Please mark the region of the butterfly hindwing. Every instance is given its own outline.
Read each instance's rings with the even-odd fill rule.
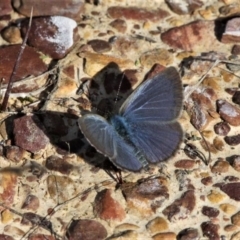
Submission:
[[[125,169],[132,171],[138,171],[142,168],[142,164],[139,161],[136,156],[136,149],[126,143],[123,138],[119,136],[113,126],[108,123],[104,118],[98,115],[94,114],[87,114],[79,119],[80,128],[87,139],[97,150],[108,157],[114,163],[118,166]]]

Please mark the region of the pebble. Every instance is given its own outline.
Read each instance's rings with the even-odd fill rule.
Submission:
[[[231,240],[239,240],[240,238],[240,231],[234,234],[233,235],[231,238]],[[237,230],[236,228],[235,230]]]
[[[7,159],[13,162],[17,162],[15,163],[22,161],[26,154],[26,151],[23,149],[17,146],[6,146],[5,149],[5,155]]]
[[[227,144],[231,146],[235,146],[239,144],[240,144],[240,134],[236,134],[238,135],[228,136],[227,135],[224,139]]]
[[[221,138],[217,137],[215,137],[213,141],[213,146],[219,151],[223,151],[224,149],[224,143]]]
[[[98,53],[102,53],[106,52],[111,51],[111,45],[106,41],[98,39],[93,39],[95,40],[91,40],[86,43],[91,46],[94,51]]]
[[[14,215],[13,214],[9,209],[4,209],[6,210],[1,211],[1,220],[2,224],[6,224],[13,220]],[[5,240],[4,238],[3,240]]]
[[[213,181],[211,176],[207,177],[206,177],[202,179],[201,178],[201,183],[207,186],[212,185]]]
[[[226,161],[222,160],[217,160],[219,161],[216,161],[211,169],[212,172],[215,173],[224,173],[228,172],[230,164]]]
[[[83,15],[84,9],[84,1],[80,0],[77,1],[73,0],[55,0],[54,4],[51,2],[47,0],[43,0],[39,2],[37,2],[34,0],[21,0],[21,3],[17,0],[13,0],[12,3],[15,9],[21,14],[30,17],[32,7],[33,9],[33,17],[36,16],[64,16],[78,20],[80,20],[81,16],[82,13]]]
[[[240,172],[240,155],[236,155],[232,156],[232,166],[236,171]]]
[[[37,196],[30,194],[29,194],[24,201],[21,208],[24,209],[35,211],[39,208],[40,204],[39,199]]]
[[[240,227],[240,212],[238,212],[232,216],[232,224],[236,225],[236,226]]]
[[[161,40],[165,43],[171,47],[175,49],[181,49],[187,51],[202,52],[202,47],[204,44],[204,49],[205,51],[209,51],[213,50],[213,46],[218,46],[219,44],[217,39],[215,35],[215,25],[214,21],[204,21],[198,20],[182,26],[172,28],[161,34]],[[207,39],[202,36],[208,36],[208,38]]]
[[[1,32],[1,34],[4,40],[12,44],[20,44],[22,41],[21,34],[19,28],[15,26],[10,26],[6,28]]]
[[[185,229],[184,229],[180,232],[179,233],[177,237],[178,240],[195,240],[199,239],[199,234],[197,229],[193,228],[187,228]]]
[[[67,17],[59,16],[53,16],[49,17],[38,17],[32,19],[32,23],[27,42],[30,45],[36,48],[44,54],[54,59],[61,59],[65,57],[71,50],[74,44],[79,38],[77,30],[77,24],[74,20]],[[21,24],[21,31],[24,37],[28,28],[28,21],[24,20]]]
[[[11,5],[11,1],[9,0],[3,0],[1,1],[0,2],[0,7],[1,11],[0,12],[0,16],[2,16],[9,15],[12,11],[13,10]]]
[[[212,190],[210,194],[207,195],[208,200],[212,203],[218,203],[222,202],[225,198],[225,195],[224,195],[219,192],[215,190]]]
[[[171,221],[173,217],[175,219],[186,218],[190,215],[188,214],[191,213],[195,207],[196,203],[196,199],[195,194],[193,190],[189,190],[185,192],[184,192],[179,199],[177,199],[170,205],[165,208],[162,212],[168,219],[170,221]]]
[[[220,122],[214,125],[214,129],[215,133],[221,136],[226,136],[229,132],[231,129],[227,122]]]
[[[57,157],[59,156],[52,155],[46,159],[46,167],[48,170],[60,172],[61,174],[68,175],[70,174],[74,167],[72,164],[68,163],[66,159],[65,158]]]
[[[176,240],[176,234],[173,232],[166,232],[162,233],[159,233],[153,236],[152,239],[155,240]]]
[[[140,61],[141,65],[148,69],[152,68],[155,63],[165,66],[171,65],[173,61],[173,57],[172,54],[170,54],[168,50],[162,48],[159,48],[148,51],[144,53],[140,56]]]
[[[239,105],[240,105],[240,91],[236,91],[233,95],[232,100],[233,102]]]
[[[203,206],[202,209],[202,214],[210,218],[216,218],[219,214],[220,213],[218,209],[211,207],[207,206]]]
[[[169,16],[169,13],[166,11],[162,9],[158,8],[156,10],[148,11],[148,10],[144,8],[132,7],[128,7],[114,6],[108,8],[107,13],[111,18],[117,18],[115,19],[122,18],[129,19],[138,21],[142,22],[147,20],[155,22],[161,21],[163,19]]]
[[[53,235],[39,234],[41,233],[36,234],[34,233],[30,235],[28,239],[29,240],[55,240],[55,237]]]
[[[225,100],[221,99],[219,99],[218,101],[217,99],[217,104],[218,112],[221,118],[228,123],[233,126],[239,126],[240,124],[240,108],[232,104]]]
[[[4,234],[0,234],[0,239],[7,240],[14,240],[14,238],[9,235]]]
[[[94,212],[99,218],[107,221],[112,220],[122,221],[126,216],[124,208],[122,207],[120,203],[111,196],[112,195],[111,190],[107,189],[104,189],[96,195],[94,202]]]
[[[234,182],[232,183],[227,183],[220,187],[220,189],[232,199],[234,199],[236,201],[240,201],[240,182]]]
[[[24,149],[33,153],[37,153],[41,150],[45,149],[49,142],[49,139],[46,134],[41,122],[36,115],[29,116],[25,116],[21,117],[14,120],[13,128],[14,136],[15,141],[16,145]]]
[[[151,234],[151,235],[161,232],[165,231],[169,229],[168,224],[168,223],[164,218],[160,217],[157,217],[153,219],[147,223],[146,228]]]
[[[233,55],[240,55],[240,45],[234,45],[231,52]]]
[[[100,223],[94,220],[86,219],[80,219],[76,220],[73,220],[70,225],[67,231],[67,235],[68,239],[72,239],[91,240],[97,240],[105,239],[107,236],[107,231],[105,227]]]
[[[118,33],[125,33],[127,29],[127,24],[125,20],[121,19],[117,19],[113,21],[109,24],[110,26],[118,31]]]
[[[219,206],[222,211],[226,214],[231,215],[236,212],[236,206],[233,205],[228,203],[223,203],[225,204],[220,204]]]
[[[192,160],[186,159],[181,159],[183,160],[179,160],[175,162],[174,166],[177,168],[187,169],[191,169],[194,168],[195,164],[196,166],[196,162]]]
[[[240,22],[240,18],[238,17],[234,18],[233,18],[227,21],[224,33],[223,34],[221,40],[221,42],[226,43],[238,43],[240,40]]]
[[[210,238],[208,239],[213,239],[215,240],[220,239],[219,232],[218,234],[219,229],[219,225],[217,225],[209,221],[210,222],[204,222],[201,224],[201,228],[203,233],[203,236]]]
[[[140,236],[139,235],[136,231],[130,230],[126,230],[128,231],[119,232],[121,233],[115,234],[106,239],[113,240],[130,240],[128,239],[134,240],[138,240]]]
[[[193,2],[194,1],[189,0],[185,1],[180,4],[178,0],[166,0],[166,2],[172,11],[180,15],[188,14],[192,14],[192,13],[203,5],[203,2],[201,0],[197,0]]]

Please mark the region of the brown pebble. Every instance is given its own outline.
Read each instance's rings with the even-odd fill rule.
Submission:
[[[179,161],[175,162],[174,166],[178,168],[187,169],[191,169],[195,166],[196,162],[192,160],[187,159],[183,159],[181,160],[177,160]]]
[[[236,226],[240,227],[240,212],[238,212],[232,216],[232,224],[236,225]]]
[[[201,180],[202,184],[206,185],[207,186],[212,184],[213,182],[212,177],[210,176],[208,177],[206,177]]]
[[[220,122],[214,125],[214,129],[215,133],[221,136],[226,136],[229,132],[231,129],[227,122]]]
[[[235,146],[239,144],[240,144],[240,134],[236,135],[230,136],[226,136],[224,139],[227,144],[231,146]]]
[[[211,169],[211,172],[214,173],[223,173],[228,172],[229,167],[230,165],[227,161],[219,160],[217,161],[216,161]]]
[[[105,220],[109,221],[110,220],[115,220],[122,221],[125,217],[126,216],[125,211],[118,201],[112,198],[111,193],[112,192],[108,189],[105,189],[98,193],[94,201],[94,211],[97,216],[102,219]]]
[[[224,149],[224,143],[221,138],[217,137],[215,137],[213,141],[213,146],[219,151],[223,151]]]
[[[225,184],[219,188],[223,191],[223,192],[227,194],[230,198],[235,200],[236,201],[240,201],[240,182],[232,182],[234,183],[229,183]]]
[[[3,39],[12,44],[18,44],[22,42],[21,34],[19,28],[15,26],[11,26],[6,28],[2,31],[2,35]]]
[[[234,45],[232,49],[231,53],[235,55],[240,55],[240,45]]]
[[[232,101],[237,104],[240,105],[240,91],[235,91],[234,95],[233,93]]]
[[[94,39],[96,40],[87,41],[89,42],[87,44],[91,46],[94,51],[98,53],[102,53],[107,52],[111,50],[111,45],[106,41],[98,39]]]
[[[240,155],[234,155],[232,158],[232,166],[236,171],[240,172]]]
[[[236,106],[230,103],[225,100],[221,99],[219,99],[218,101],[217,99],[217,103],[218,113],[219,113],[221,118],[231,125],[234,126],[239,126],[240,124],[240,109]]]
[[[197,240],[199,238],[199,234],[197,229],[192,228],[188,228],[186,229],[185,229],[180,232],[179,233],[177,237],[178,240]]]
[[[207,206],[203,206],[202,209],[202,214],[209,217],[210,218],[214,218],[218,216],[220,212],[219,211],[218,209],[211,207]]]
[[[159,233],[153,236],[152,239],[155,240],[176,240],[176,234],[173,232],[166,232],[162,233]]]
[[[23,149],[17,146],[6,146],[5,148],[5,152],[6,158],[14,162],[19,162],[24,158],[26,151]]]
[[[144,8],[132,7],[128,7],[114,6],[108,8],[107,12],[110,17],[119,19],[120,18],[130,19],[140,21],[144,21],[149,20],[155,22],[159,21],[162,19],[163,19],[170,15],[169,14],[168,12],[159,8],[155,10],[149,11]]]
[[[209,221],[210,222],[203,222],[201,225],[201,227],[203,234],[204,237],[208,237],[210,239],[220,239],[219,232],[218,234],[219,226],[220,225],[213,224],[213,223]]]
[[[166,220],[164,218],[160,217],[158,217],[154,218],[154,219],[147,223],[146,228],[151,234],[152,235],[157,233],[160,232],[168,230],[168,224]]]
[[[5,240],[14,240],[14,238],[8,235],[4,234],[0,234],[0,239]]]
[[[240,19],[239,17],[235,17],[235,18],[230,19],[226,24],[225,30],[222,36],[221,41],[221,42],[226,43],[238,43],[240,40],[240,34],[239,36],[240,28]]]
[[[120,33],[125,33],[127,29],[127,25],[125,20],[121,19],[117,19],[113,21],[109,24],[109,25],[114,28]]]
[[[37,196],[30,194],[29,194],[24,201],[22,207],[22,209],[25,209],[35,211],[38,209],[40,204],[39,203],[39,198]]]

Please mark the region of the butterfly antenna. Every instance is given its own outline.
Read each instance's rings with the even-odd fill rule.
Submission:
[[[114,105],[116,105],[117,101],[120,91],[122,84],[125,74],[123,71],[122,76],[120,83],[118,87],[118,89],[115,101],[114,100]]]

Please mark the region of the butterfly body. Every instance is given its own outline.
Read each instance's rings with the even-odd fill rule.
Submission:
[[[96,114],[87,114],[79,119],[80,128],[87,139],[97,150],[106,156],[116,165],[121,168],[136,172],[140,170],[150,163],[156,163],[165,160],[173,155],[182,140],[182,130],[180,124],[176,121],[179,115],[182,107],[182,89],[181,80],[175,68],[170,67],[151,79],[146,81],[137,88],[127,99],[121,107],[118,114],[111,117],[108,121],[102,117]]]

